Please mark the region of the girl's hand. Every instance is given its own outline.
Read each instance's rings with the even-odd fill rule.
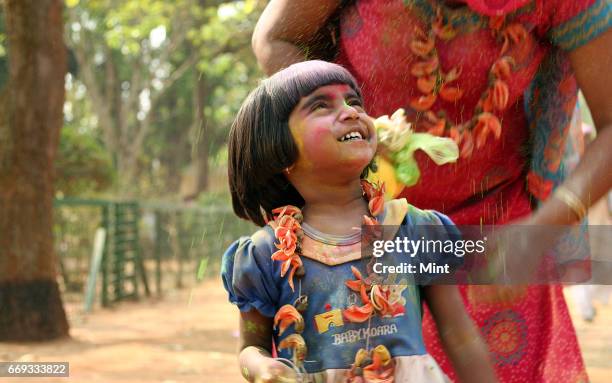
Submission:
[[[266,358],[261,367],[260,372],[255,379],[255,383],[298,383],[298,378],[296,372],[284,363],[272,358]]]
[[[257,383],[295,383],[299,382],[297,372],[281,361],[271,357],[268,351],[256,346],[248,346],[241,351],[239,358],[240,367],[243,376],[247,381]]]
[[[240,317],[240,328],[241,340],[239,360],[242,376],[250,382],[261,383],[291,383],[298,382],[298,378],[296,372],[286,364],[271,357],[270,352],[270,348],[272,344],[272,333],[273,323],[272,319],[264,316],[255,309],[247,312],[241,312]]]
[[[460,382],[479,383],[494,383],[498,381],[496,377],[487,347],[481,337],[480,333],[466,312],[463,301],[456,286],[450,285],[430,285],[423,288],[426,301],[436,325],[443,346],[452,363]]]

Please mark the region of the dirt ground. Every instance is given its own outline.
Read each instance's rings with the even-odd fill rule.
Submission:
[[[206,280],[195,288],[168,293],[163,300],[149,299],[134,303],[125,303],[111,309],[98,308],[88,315],[83,315],[81,305],[66,304],[71,323],[71,339],[39,344],[0,344],[0,361],[66,361],[70,363],[70,378],[22,378],[0,379],[4,382],[151,382],[175,383],[182,382],[228,383],[241,382],[236,360],[237,310],[227,302],[220,280]],[[612,381],[612,302],[607,306],[597,305],[598,315],[592,323],[586,323],[575,317],[575,323],[592,383],[607,383]]]

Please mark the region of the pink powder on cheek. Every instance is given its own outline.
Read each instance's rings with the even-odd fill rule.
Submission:
[[[312,127],[302,121],[295,121],[295,124],[291,124],[290,128],[293,139],[298,149],[299,156],[297,161],[300,165],[298,166],[308,169],[312,168],[317,159],[325,158],[329,156],[330,147],[326,149],[324,148],[330,145],[323,145],[324,142],[330,143],[330,138],[334,139],[328,127],[322,126],[318,126]]]
[[[315,162],[325,162],[330,159],[350,162],[363,160],[364,155],[363,148],[352,150],[343,150],[339,153],[336,139],[328,127],[324,126],[317,126],[301,132],[299,136],[296,135],[296,142],[300,150],[300,156],[302,161],[306,164],[311,165]]]
[[[305,132],[302,137],[303,139],[302,148],[305,155],[308,159],[321,158],[325,158],[333,148],[329,145],[335,143],[331,141],[334,139],[328,127],[319,126],[311,129]]]

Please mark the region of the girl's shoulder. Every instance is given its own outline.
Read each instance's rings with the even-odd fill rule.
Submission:
[[[221,275],[224,286],[228,293],[230,302],[236,304],[241,311],[248,311],[254,308],[265,316],[272,317],[275,312],[275,304],[278,300],[280,292],[278,288],[277,268],[270,257],[276,250],[274,243],[274,232],[268,225],[251,235],[242,237],[232,243],[222,256],[221,267]]]
[[[274,230],[268,225],[260,228],[256,231],[250,235],[246,236],[241,236],[230,245],[226,251],[226,253],[230,252],[229,253],[254,247],[257,247],[261,249],[271,248],[274,247]]]
[[[245,259],[250,258],[254,258],[258,264],[264,265],[270,258],[271,254],[276,251],[274,243],[275,239],[273,229],[267,225],[248,236],[243,236],[236,240],[227,248],[222,257],[222,273],[227,269],[231,269],[241,266]]]

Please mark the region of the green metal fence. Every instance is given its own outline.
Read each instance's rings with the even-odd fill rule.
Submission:
[[[55,222],[54,229],[56,249],[60,261],[61,279],[65,292],[76,297],[82,296],[91,265],[91,256],[96,229],[105,228],[106,235],[97,287],[102,305],[107,306],[126,299],[138,299],[142,294],[161,296],[167,289],[180,288],[194,285],[199,280],[218,273],[222,253],[231,241],[242,235],[247,235],[255,229],[252,225],[235,217],[228,206],[193,207],[171,204],[144,202],[93,200],[68,198],[55,201]]]

